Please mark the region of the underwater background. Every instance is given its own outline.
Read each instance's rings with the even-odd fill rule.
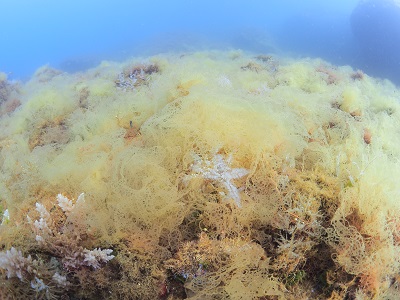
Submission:
[[[242,1],[197,1],[193,0],[151,1],[129,1],[125,0],[107,1],[50,1],[42,0],[31,2],[22,0],[10,1],[2,0],[1,5],[1,22],[0,35],[2,39],[0,50],[0,70],[9,74],[9,78],[26,79],[39,67],[45,64],[68,71],[76,71],[95,66],[103,59],[121,60],[133,55],[150,55],[167,51],[190,51],[210,49],[241,49],[250,51],[283,53],[297,57],[319,57],[335,64],[350,65],[381,77],[388,77],[399,83],[398,74],[393,69],[399,66],[398,57],[389,58],[381,52],[399,52],[399,45],[385,45],[380,39],[385,39],[392,42],[399,39],[399,35],[387,28],[399,27],[399,19],[392,22],[387,14],[393,14],[393,9],[380,11],[375,7],[374,11],[378,11],[378,20],[373,20],[374,31],[367,26],[362,26],[368,33],[370,42],[379,45],[381,53],[377,53],[371,56],[360,48],[367,47],[358,43],[351,25],[351,15],[359,1],[355,0],[324,1],[312,0],[301,1],[289,0],[260,1],[256,0]],[[391,63],[382,62],[391,58]],[[381,3],[388,1],[371,1]],[[365,15],[373,16],[367,11]]]

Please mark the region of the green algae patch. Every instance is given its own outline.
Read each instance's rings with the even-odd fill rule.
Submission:
[[[122,63],[104,62],[96,68],[77,74],[68,74],[46,67],[39,69],[28,83],[12,86],[2,75],[0,113],[0,205],[2,209],[0,267],[2,273],[0,293],[14,298],[147,299],[259,299],[389,298],[397,292],[400,267],[400,191],[397,186],[400,175],[400,91],[388,81],[380,81],[347,67],[336,67],[320,60],[295,61],[269,55],[254,56],[240,52],[219,52],[215,51],[134,59]]]

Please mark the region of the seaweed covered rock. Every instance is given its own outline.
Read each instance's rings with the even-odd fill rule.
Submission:
[[[135,59],[122,63],[106,62],[84,73],[68,74],[42,68],[32,79],[20,87],[21,106],[0,118],[0,202],[1,212],[0,293],[19,299],[45,298],[96,299],[317,299],[358,298],[395,299],[399,289],[400,255],[400,196],[398,185],[400,174],[400,91],[388,81],[381,81],[348,67],[334,66],[320,60],[292,60],[265,54],[255,56],[238,51],[226,52],[206,52]]]

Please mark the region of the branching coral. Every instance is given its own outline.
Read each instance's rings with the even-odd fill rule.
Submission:
[[[111,249],[103,249],[97,248],[93,250],[89,250],[79,245],[79,236],[85,234],[84,229],[86,227],[81,224],[73,224],[75,229],[79,229],[83,232],[75,231],[71,231],[69,223],[74,221],[67,218],[74,213],[78,213],[79,208],[82,208],[84,204],[84,195],[82,192],[79,196],[75,204],[69,199],[61,194],[57,196],[58,205],[64,213],[64,224],[60,226],[60,220],[53,220],[50,214],[42,204],[36,202],[36,210],[40,213],[40,218],[32,223],[31,217],[27,216],[29,221],[32,225],[32,228],[36,235],[36,241],[42,246],[49,249],[57,256],[61,258],[63,262],[64,268],[70,271],[78,269],[83,266],[93,267],[95,269],[100,268],[102,263],[106,263],[114,257]],[[65,247],[60,247],[61,244]]]
[[[70,284],[67,277],[73,278],[75,272],[82,268],[89,267],[93,269],[98,269],[114,258],[112,249],[105,249],[97,248],[89,250],[80,245],[80,238],[84,233],[82,224],[77,224],[74,218],[68,218],[74,214],[78,214],[80,209],[84,207],[84,194],[81,193],[75,203],[71,200],[59,193],[57,199],[58,204],[52,208],[51,214],[42,203],[36,203],[36,210],[38,217],[34,222],[28,214],[27,218],[39,247],[39,252],[47,253],[47,263],[42,254],[40,260],[33,259],[31,255],[24,257],[21,252],[13,247],[9,250],[0,253],[0,268],[6,272],[8,278],[16,277],[23,281],[29,280],[31,288],[38,292],[44,291],[45,293],[49,293],[49,286],[54,285],[60,288],[68,289]],[[57,207],[63,212],[58,214],[56,213]],[[54,264],[54,260],[56,263],[56,268],[49,266]],[[78,230],[71,229],[71,225],[76,229]]]
[[[19,251],[13,247],[11,249],[4,252],[0,252],[0,269],[3,269],[6,273],[7,278],[10,279],[16,277],[22,282],[30,281],[30,287],[37,293],[45,295],[45,297],[49,299],[50,292],[49,287],[41,278],[47,277],[48,273],[43,264],[36,260],[32,259],[31,255],[28,255],[28,257],[24,257],[21,251]],[[57,277],[58,281],[56,283],[61,279]]]
[[[4,252],[0,252],[0,268],[6,271],[7,278],[18,277],[21,281],[27,277],[27,274],[34,274],[35,272],[33,265],[33,261],[30,255],[26,258],[22,255],[21,251],[17,251],[13,246],[11,249]]]

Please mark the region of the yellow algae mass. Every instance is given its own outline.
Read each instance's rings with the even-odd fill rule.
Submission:
[[[387,299],[398,292],[400,265],[400,192],[398,185],[400,174],[400,92],[389,82],[377,80],[347,67],[336,67],[320,60],[293,61],[275,56],[216,51],[135,59],[122,63],[106,62],[83,73],[67,74],[44,66],[25,84],[8,83],[6,76],[1,78],[0,123],[0,205],[1,213],[0,294],[19,299],[37,298],[124,299],[326,299],[353,297]]]

